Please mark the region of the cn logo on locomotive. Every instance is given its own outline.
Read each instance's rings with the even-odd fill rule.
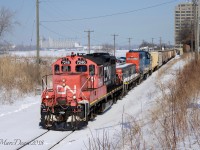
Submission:
[[[57,93],[60,94],[66,94],[67,88],[72,94],[76,94],[76,85],[74,85],[74,89],[72,89],[68,86],[67,85],[64,87],[61,85],[57,85],[57,86],[56,90],[57,88]]]

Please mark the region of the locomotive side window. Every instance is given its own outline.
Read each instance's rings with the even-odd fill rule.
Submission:
[[[56,64],[54,67],[55,74],[60,72],[60,68],[59,65]]]
[[[95,65],[89,65],[89,73],[91,76],[95,75]]]
[[[86,72],[87,70],[87,66],[85,65],[77,65],[75,69],[77,73],[78,72]]]
[[[143,55],[141,54],[139,54],[139,58],[142,59],[143,59]]]
[[[149,53],[145,54],[147,55],[147,59],[151,59],[151,57]]]
[[[110,66],[106,66],[105,68],[104,66],[104,81],[106,82],[110,80],[111,76],[110,70],[111,70]]]
[[[61,70],[62,68],[62,72],[70,72],[71,70],[71,66],[62,66]]]
[[[98,73],[101,78],[103,75],[103,67],[99,67],[98,69]]]

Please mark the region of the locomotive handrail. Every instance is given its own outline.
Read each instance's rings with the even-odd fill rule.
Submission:
[[[83,95],[86,100],[87,100],[87,97],[83,94],[82,89],[89,80],[91,77],[91,75],[82,86],[80,89],[80,93]]]
[[[91,75],[82,86],[80,89],[81,92],[82,90],[82,89],[89,80],[91,77]]]
[[[48,76],[52,76],[54,74],[48,74],[50,75],[46,75],[42,76],[42,90],[47,89],[45,90],[49,90],[47,88],[47,78]],[[45,85],[45,89],[44,87]],[[43,84],[44,84],[44,85],[43,86]],[[53,89],[52,88],[52,90],[53,90]]]

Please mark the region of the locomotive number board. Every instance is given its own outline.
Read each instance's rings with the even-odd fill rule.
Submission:
[[[81,65],[87,64],[87,61],[85,60],[78,60],[77,59],[76,64]]]

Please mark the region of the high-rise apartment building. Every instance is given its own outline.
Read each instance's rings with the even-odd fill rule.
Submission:
[[[193,3],[191,2],[184,2],[186,3],[181,3],[176,6],[175,9],[175,47],[177,48],[181,48],[183,47],[182,42],[182,38],[180,37],[184,35],[183,34],[184,29],[189,30],[193,31],[192,30],[194,16],[193,13]]]

